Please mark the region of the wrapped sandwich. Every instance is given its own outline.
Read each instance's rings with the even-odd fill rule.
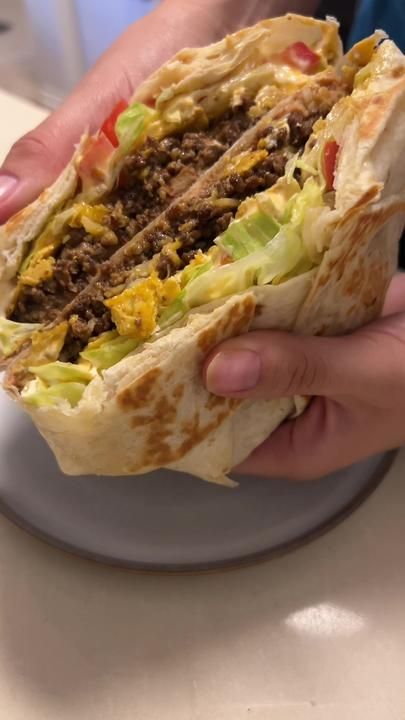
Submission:
[[[288,15],[242,30],[207,48],[182,51],[140,86],[131,102],[121,102],[96,135],[82,139],[69,166],[49,190],[0,229],[0,266],[3,316],[0,320],[0,349],[6,370],[5,388],[28,411],[67,474],[137,475],[163,466],[188,472],[213,482],[230,482],[226,475],[287,418],[305,409],[306,398],[253,401],[210,396],[203,384],[200,371],[206,354],[225,338],[259,328],[274,328],[310,334],[338,334],[352,330],[378,316],[395,266],[405,207],[405,181],[401,169],[401,152],[405,144],[405,56],[380,32],[360,43],[343,58],[336,24]]]

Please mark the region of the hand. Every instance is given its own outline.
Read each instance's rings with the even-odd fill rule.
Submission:
[[[99,60],[60,108],[46,119],[40,126],[25,136],[14,145],[0,170],[0,224],[17,211],[37,197],[41,190],[52,183],[70,159],[75,144],[85,130],[96,131],[120,99],[128,99],[140,82],[177,51],[186,46],[199,46],[209,44],[240,27],[289,9],[311,12],[317,4],[317,0],[292,0],[286,8],[286,0],[253,0],[248,3],[242,0],[163,0],[157,9],[130,27]]]
[[[311,395],[313,399],[304,414],[281,425],[236,471],[258,475],[287,477],[293,479],[314,479],[376,453],[397,447],[405,443],[405,275],[397,275],[391,284],[382,318],[349,335],[335,338],[307,337],[272,331],[253,332],[227,341],[213,351],[206,362],[205,377],[207,388],[217,395],[247,398],[273,398],[298,395]]]

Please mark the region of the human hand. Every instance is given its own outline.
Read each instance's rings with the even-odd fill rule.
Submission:
[[[126,31],[99,60],[64,103],[33,131],[27,134],[14,145],[0,170],[0,225],[11,215],[33,200],[43,188],[52,183],[70,159],[75,144],[86,129],[93,133],[102,123],[119,100],[129,98],[139,83],[177,51],[186,46],[201,46],[218,40],[225,34],[277,11],[284,0],[257,1],[248,3],[239,0],[164,0],[159,6],[147,16],[130,26]],[[299,5],[310,5],[312,0],[297,0]]]
[[[273,398],[298,395],[309,395],[314,397],[303,415],[280,426],[236,471],[266,476],[279,476],[294,479],[314,479],[373,454],[398,447],[405,442],[405,275],[398,275],[393,280],[386,301],[382,318],[349,335],[335,338],[307,337],[272,331],[253,332],[226,341],[212,352],[205,364],[205,378],[207,387],[213,394],[243,398]]]

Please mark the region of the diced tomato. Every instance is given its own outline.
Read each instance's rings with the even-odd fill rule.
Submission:
[[[117,104],[101,126],[101,130],[104,134],[109,140],[114,147],[117,147],[119,143],[115,130],[115,125],[118,117],[123,111],[127,109],[128,103],[124,100],[120,100]]]
[[[283,61],[305,73],[315,72],[320,65],[320,56],[316,53],[303,42],[296,42],[286,48],[281,54]]]
[[[86,186],[98,181],[102,178],[108,163],[108,161],[114,151],[114,147],[108,138],[104,133],[100,132],[98,134],[89,138],[88,139],[84,148],[83,153],[78,169],[83,185]]]
[[[338,143],[334,140],[327,142],[324,147],[323,156],[323,167],[326,184],[326,189],[328,192],[333,190],[334,186],[335,173],[336,167],[337,156],[339,149]]]

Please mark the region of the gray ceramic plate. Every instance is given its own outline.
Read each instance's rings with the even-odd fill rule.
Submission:
[[[376,457],[319,481],[307,484],[294,484],[275,479],[242,478],[239,488],[232,490],[211,485],[182,474],[162,471],[139,477],[104,478],[90,477],[71,478],[61,474],[51,453],[28,419],[2,392],[0,398],[1,435],[0,440],[0,509],[19,525],[56,546],[95,560],[146,571],[189,571],[208,570],[241,565],[287,550],[317,535],[334,524],[358,504],[377,484],[389,466],[393,455]]]

